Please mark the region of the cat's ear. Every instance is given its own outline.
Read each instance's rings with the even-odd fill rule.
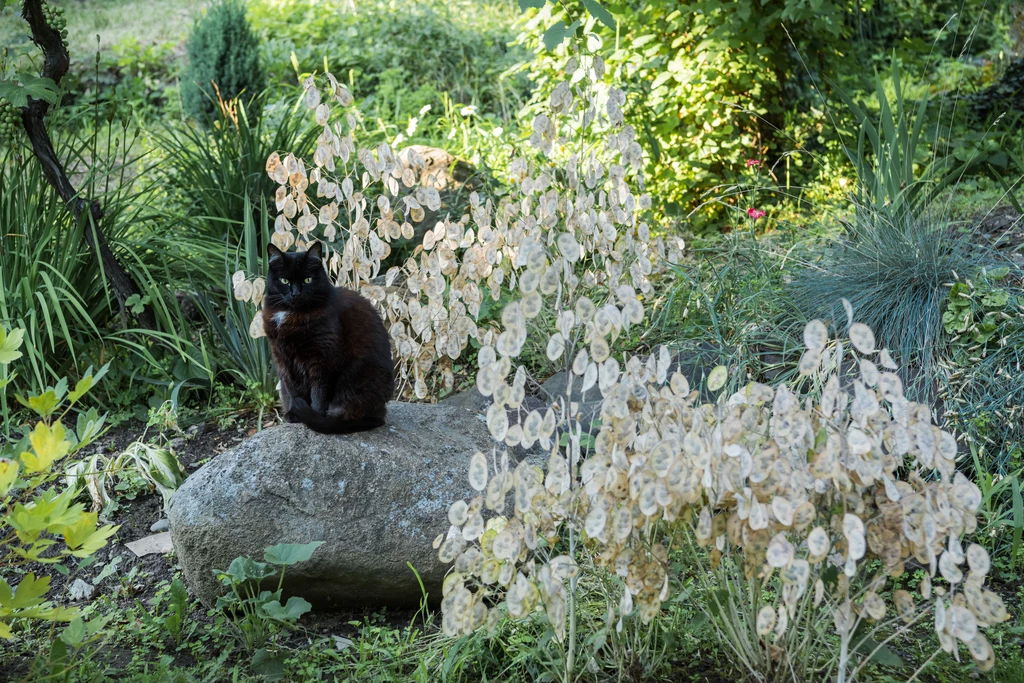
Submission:
[[[323,262],[322,243],[318,241],[313,241],[308,247],[306,253],[308,258]]]
[[[283,257],[283,252],[277,247],[272,243],[268,244],[267,249],[268,263],[272,263],[279,259]]]

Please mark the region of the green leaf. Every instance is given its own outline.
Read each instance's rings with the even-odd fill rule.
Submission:
[[[239,584],[249,581],[261,581],[274,575],[277,572],[264,563],[256,562],[249,558],[245,557],[239,557],[232,561],[227,570],[221,574],[226,578],[229,585],[232,583]]]
[[[301,597],[292,596],[283,607],[277,600],[267,602],[263,605],[263,609],[270,618],[280,621],[290,623],[294,623],[303,615],[310,611],[312,607],[310,603]]]
[[[1002,309],[1005,307],[1009,299],[1009,294],[1006,290],[993,290],[985,294],[982,298],[982,305],[987,308]]]
[[[73,404],[91,388],[93,384],[93,377],[88,374],[77,382],[74,390],[70,391],[67,398],[70,404]]]
[[[287,566],[308,560],[316,549],[325,543],[323,541],[316,541],[306,544],[280,544],[267,548],[264,552],[264,558],[266,562],[281,566]]]
[[[265,648],[261,648],[254,653],[251,664],[253,671],[264,678],[269,681],[276,681],[283,680],[285,676],[284,661],[284,653],[272,654]]]
[[[141,296],[136,293],[128,297],[125,302],[125,305],[133,315],[138,315],[142,313],[150,302],[150,296]]]
[[[58,96],[57,86],[52,79],[37,77],[25,74],[19,74],[16,82],[8,80],[0,81],[0,96],[7,100],[16,107],[27,107],[29,97],[39,100],[44,100],[52,104],[56,103]]]
[[[868,636],[864,638],[860,638],[856,650],[858,653],[868,656],[868,660],[877,664],[898,669],[903,668],[904,664],[901,658],[897,655],[886,645],[881,645],[876,641]],[[858,641],[858,635],[854,634],[854,640]]]
[[[32,572],[23,578],[17,587],[10,605],[13,609],[20,609],[38,606],[43,602],[42,597],[49,591],[50,580],[50,576],[42,576],[37,579]]]
[[[596,0],[583,0],[583,3],[589,13],[606,26],[612,31],[616,31],[616,23],[614,18],[611,13]]]
[[[712,392],[716,392],[723,388],[726,383],[728,376],[728,371],[726,367],[721,365],[714,368],[709,375],[707,379],[707,389]]]
[[[521,11],[525,12],[527,9],[532,8],[538,9],[542,8],[546,4],[546,0],[519,0],[519,4]]]
[[[19,349],[23,342],[24,330],[20,328],[16,328],[8,332],[0,325],[0,364],[8,364],[19,358],[23,355]]]
[[[81,617],[75,617],[61,633],[59,637],[63,642],[72,647],[78,647],[83,643],[88,634],[85,623]]]
[[[546,49],[552,51],[560,45],[567,37],[573,33],[580,24],[579,20],[575,21],[567,27],[564,22],[560,20],[546,30],[543,36],[543,42]]]

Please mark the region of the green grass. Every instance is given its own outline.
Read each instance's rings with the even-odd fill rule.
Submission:
[[[181,43],[195,15],[208,4],[207,0],[51,0],[50,4],[66,9],[69,51],[73,61],[91,61],[98,47],[103,52],[108,52],[118,43],[135,40],[144,46],[169,41]],[[27,26],[20,17],[20,2],[0,11],[0,45],[15,46],[28,46]]]

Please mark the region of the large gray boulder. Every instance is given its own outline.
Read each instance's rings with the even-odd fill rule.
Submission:
[[[454,500],[475,496],[467,481],[468,462],[478,449],[489,453],[494,444],[481,420],[462,408],[420,404],[394,403],[389,406],[386,426],[371,431],[341,436],[321,435],[293,423],[269,428],[219,456],[190,476],[174,495],[168,510],[173,544],[189,587],[209,606],[223,589],[213,573],[241,555],[262,561],[264,548],[280,543],[325,542],[308,561],[288,568],[285,577],[286,592],[306,598],[321,608],[367,605],[416,606],[423,593],[407,562],[413,565],[436,604],[447,567],[439,562],[431,541],[448,528],[447,509]]]

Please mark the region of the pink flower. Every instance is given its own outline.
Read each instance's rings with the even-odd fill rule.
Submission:
[[[761,160],[755,159],[747,159],[746,162],[746,167],[748,168],[758,166],[761,164]]]
[[[747,211],[749,217],[755,220],[765,216],[766,212],[762,210],[754,208],[748,208]]]

